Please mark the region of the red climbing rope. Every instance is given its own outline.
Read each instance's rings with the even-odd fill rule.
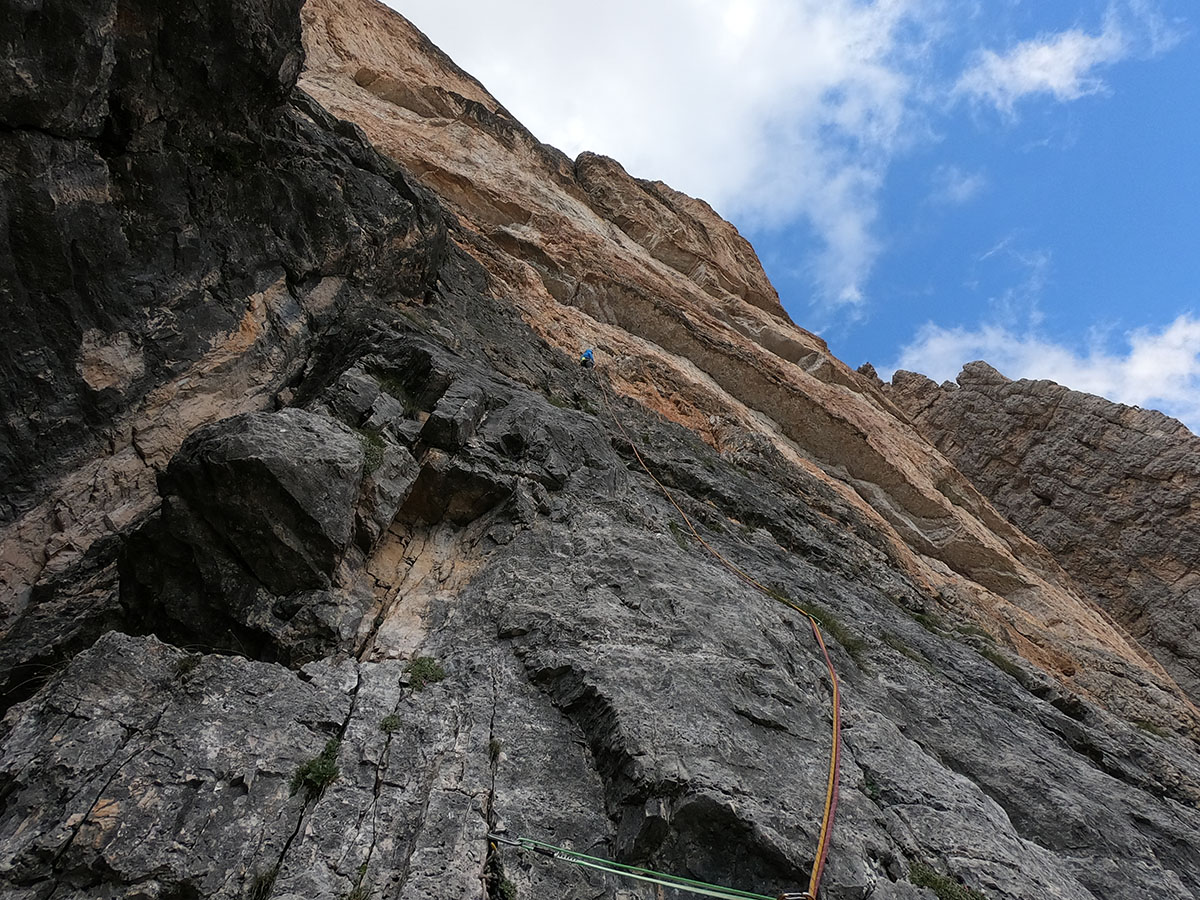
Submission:
[[[816,618],[796,603],[763,585],[725,557],[702,537],[685,511],[681,508],[665,485],[654,475],[610,403],[608,383],[600,381],[601,395],[607,411],[631,449],[639,464],[681,516],[695,540],[733,574],[768,598],[785,605],[807,618],[826,663],[832,691],[832,730],[830,759],[824,808],[820,832],[808,889],[806,896],[816,899],[832,839],[835,814],[838,800],[838,779],[840,759],[840,699],[838,679]]]

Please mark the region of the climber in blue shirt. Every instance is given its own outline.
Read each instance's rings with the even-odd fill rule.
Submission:
[[[593,348],[587,348],[582,352],[580,359],[580,365],[584,368],[593,368],[594,366]]]

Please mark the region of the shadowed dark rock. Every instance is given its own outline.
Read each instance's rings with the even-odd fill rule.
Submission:
[[[133,630],[149,631],[184,644],[236,652],[264,659],[304,662],[352,642],[363,611],[362,591],[333,585],[335,571],[354,541],[356,520],[373,522],[375,539],[399,506],[405,477],[410,484],[415,475],[396,458],[383,481],[372,480],[363,510],[359,509],[365,450],[358,436],[339,421],[290,407],[276,413],[246,414],[202,428],[186,440],[161,479],[162,512],[130,538],[123,554],[121,598]]]
[[[0,55],[7,63],[0,67],[0,122],[10,128],[31,128],[63,136],[98,135],[107,114],[107,95],[115,59],[112,45],[117,9],[117,0],[87,4],[7,1],[0,5]]]
[[[358,128],[335,119],[294,86],[303,56],[297,0],[220,0],[210,3],[138,0],[97,3],[65,2],[0,5],[0,38],[7,52],[0,74],[0,309],[0,359],[4,360],[5,391],[0,394],[0,523],[24,511],[66,465],[113,442],[115,422],[137,411],[154,388],[187,372],[214,382],[213,349],[266,331],[262,354],[279,349],[262,379],[277,386],[294,375],[328,318],[319,301],[292,312],[256,309],[255,296],[281,284],[298,299],[323,276],[344,276],[385,293],[424,294],[445,252],[445,225],[436,201],[367,144]]]
[[[294,408],[275,413],[243,415],[206,427],[187,439],[163,476],[159,489],[171,503],[173,528],[183,515],[201,519],[244,564],[263,586],[277,594],[328,586],[330,576],[351,541],[364,453],[353,431],[332,420]]]

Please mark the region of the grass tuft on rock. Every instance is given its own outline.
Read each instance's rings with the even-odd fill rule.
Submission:
[[[516,886],[511,880],[505,878],[500,883],[498,889],[498,894],[499,900],[517,900],[518,894]]]
[[[327,743],[319,755],[297,767],[290,782],[291,793],[295,795],[302,787],[310,798],[318,795],[339,776],[339,769],[337,765],[337,758],[340,747],[340,739],[332,738]]]
[[[378,431],[358,428],[354,429],[364,453],[364,475],[370,475],[379,469],[385,456],[386,446],[384,439]]]
[[[372,892],[370,885],[364,882],[365,877],[368,869],[368,863],[364,862],[359,867],[353,887],[344,895],[343,900],[370,900]]]
[[[910,865],[910,880],[912,884],[932,890],[939,900],[988,900],[986,895],[965,886],[950,878],[939,873],[931,867],[921,861],[913,860]]]
[[[414,658],[406,665],[404,670],[409,676],[411,687],[416,691],[420,691],[430,684],[443,680],[446,676],[446,672],[440,663],[432,657],[424,656],[419,656]]]
[[[991,662],[998,668],[1016,680],[1020,683],[1025,676],[1023,671],[1020,666],[1005,656],[998,652],[989,648],[983,648],[978,651],[982,656]]]
[[[838,644],[842,646],[860,668],[867,671],[866,653],[867,643],[863,638],[856,634],[833,612],[810,602],[797,605],[807,612],[819,625],[823,633],[833,637]],[[767,593],[776,601],[790,606],[794,603],[785,588],[777,584],[767,587]]]
[[[991,633],[980,627],[969,623],[964,624],[958,624],[954,626],[954,630],[963,635],[976,637],[990,642],[995,643],[996,639]]]
[[[197,668],[203,659],[203,654],[199,653],[190,654],[181,657],[176,661],[175,668],[175,675],[178,680],[186,680],[189,675]]]
[[[668,528],[678,546],[685,551],[689,548],[689,541],[682,529],[675,521],[668,521]]]
[[[928,631],[934,634],[940,634],[946,629],[946,622],[937,614],[906,610],[912,619]]]
[[[414,418],[420,410],[420,405],[416,397],[410,392],[401,379],[390,373],[380,370],[372,370],[370,373],[379,385],[381,390],[401,402],[407,417]]]
[[[253,879],[250,886],[245,895],[245,900],[267,900],[272,893],[278,872],[278,866],[274,866],[266,871],[256,874]]]
[[[867,665],[866,654],[867,644],[864,639],[850,630],[835,614],[828,610],[808,603],[805,608],[825,632],[832,636],[861,668],[865,669]]]
[[[881,637],[883,643],[924,668],[932,671],[934,667],[928,658],[921,653],[904,642],[900,637],[889,632],[885,632]]]
[[[1171,732],[1149,720],[1136,718],[1128,720],[1136,727],[1145,732],[1160,738],[1167,738],[1171,737]]]
[[[397,713],[391,713],[384,717],[380,722],[380,729],[387,734],[391,734],[398,730],[403,724],[402,718]]]

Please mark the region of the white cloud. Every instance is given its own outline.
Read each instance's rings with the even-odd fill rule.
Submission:
[[[1011,114],[1016,101],[1028,95],[1046,93],[1061,101],[1069,101],[1105,90],[1104,82],[1094,73],[1097,69],[1124,59],[1129,50],[1124,34],[1111,16],[1102,31],[1094,35],[1075,29],[1022,42],[1003,55],[990,50],[981,51],[974,65],[962,75],[955,89],[957,93],[989,101],[1001,111]]]
[[[1181,20],[1177,20],[1175,24],[1168,23],[1158,7],[1156,0],[1127,0],[1128,13],[1142,33],[1146,53],[1151,56],[1158,55],[1170,51],[1180,44],[1186,36]]]
[[[810,271],[825,303],[853,307],[862,303],[865,281],[882,247],[876,235],[880,191],[889,162],[915,129],[909,128],[915,82],[924,63],[923,28],[939,0],[754,0],[616,0],[584,7],[534,0],[482,4],[474,0],[393,0],[394,4],[458,62],[478,78],[536,135],[573,156],[585,148],[616,157],[634,176],[660,179],[707,200],[724,214],[751,226],[782,227],[805,222],[824,245]]]
[[[1102,27],[1095,34],[1075,28],[1020,42],[1004,53],[982,48],[977,54],[973,65],[961,75],[953,93],[990,103],[1003,113],[1012,114],[1017,101],[1032,95],[1046,94],[1063,103],[1109,90],[1098,71],[1135,55],[1154,56],[1171,49],[1182,40],[1182,33],[1168,25],[1151,0],[1126,0],[1108,5]]]
[[[940,165],[932,173],[932,191],[929,199],[936,203],[956,206],[966,204],[981,194],[989,184],[986,176],[980,172],[968,172],[955,165]]]
[[[898,368],[921,372],[938,381],[953,380],[966,362],[982,359],[1010,378],[1048,379],[1079,391],[1096,394],[1125,404],[1158,409],[1183,421],[1192,430],[1200,434],[1200,318],[1185,312],[1162,330],[1144,328],[1127,333],[1121,352],[1111,352],[1098,341],[1083,354],[1033,333],[1018,333],[1001,325],[985,325],[975,329],[945,328],[929,323],[921,328],[913,342],[902,349],[899,361],[886,374],[886,378]]]

